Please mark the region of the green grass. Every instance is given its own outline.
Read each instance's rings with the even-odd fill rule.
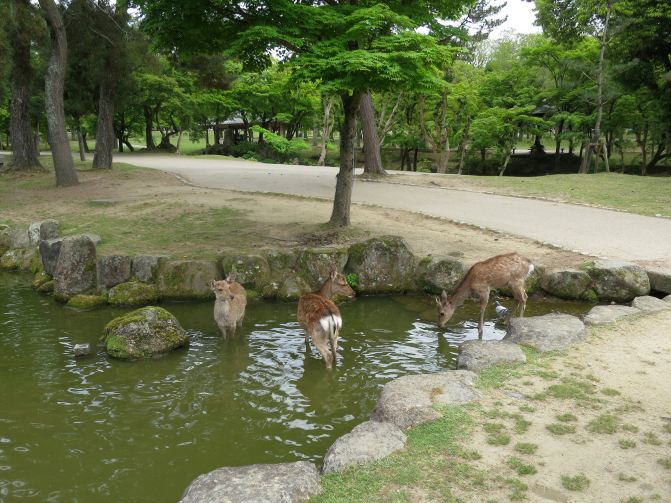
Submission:
[[[519,458],[515,457],[510,457],[506,462],[508,466],[512,469],[519,475],[531,475],[537,473],[537,470],[533,464],[526,463]]]
[[[601,394],[602,393],[608,396],[617,396],[621,394],[618,390],[611,388],[605,388],[601,390]]]
[[[620,439],[618,442],[620,448],[625,449],[630,449],[636,447],[636,442],[632,440],[628,439]]]
[[[562,474],[561,479],[562,486],[568,490],[573,491],[581,491],[585,489],[590,485],[590,480],[583,474],[581,473],[573,476],[563,475]]]
[[[619,425],[619,419],[615,416],[607,414],[603,414],[592,420],[588,423],[586,427],[587,431],[594,433],[603,434],[611,434],[615,433],[618,429]]]
[[[652,445],[658,446],[662,444],[661,440],[657,436],[655,433],[651,432],[646,432],[642,441],[647,444]]]
[[[576,429],[575,426],[571,425],[556,423],[551,423],[553,424],[546,425],[546,429],[555,435],[563,435],[573,433],[575,433]]]
[[[637,426],[627,423],[622,425],[622,429],[625,431],[632,433],[637,433],[639,432],[639,428]]]
[[[624,473],[620,472],[618,475],[618,479],[619,481],[628,482],[634,482],[638,479],[634,476],[628,475]]]
[[[508,478],[504,480],[505,484],[509,486],[512,490],[512,493],[508,496],[511,501],[521,501],[526,499],[526,492],[528,488],[527,484],[516,478]]]
[[[667,458],[662,458],[657,460],[658,464],[659,464],[666,469],[671,470],[671,457],[665,457]]]
[[[644,501],[645,500],[641,497],[637,496],[631,496],[625,500],[622,501],[625,503],[643,503]]]
[[[535,454],[538,448],[538,445],[533,443],[529,443],[519,442],[514,447],[515,451],[520,452],[518,453],[530,455]]]
[[[577,417],[573,414],[569,413],[559,415],[555,416],[557,420],[561,421],[562,422],[573,422],[577,421]]]
[[[671,423],[666,423],[662,426],[662,430],[663,432],[671,434]]]
[[[508,445],[511,439],[510,435],[503,433],[496,433],[494,434],[490,434],[487,438],[487,443],[491,445],[495,445],[499,446]]]

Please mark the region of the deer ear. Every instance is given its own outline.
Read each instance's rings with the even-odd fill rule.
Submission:
[[[228,282],[232,282],[235,281],[236,273],[235,271],[231,271],[226,278],[227,283]]]
[[[447,302],[448,298],[448,296],[445,290],[442,290],[441,297],[441,301],[443,302]]]
[[[440,308],[442,305],[438,297],[434,297],[436,303]]]
[[[335,265],[332,265],[331,267],[330,274],[330,278],[333,280],[335,280],[337,276],[337,269]]]

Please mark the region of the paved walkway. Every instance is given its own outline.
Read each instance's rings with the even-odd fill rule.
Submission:
[[[662,269],[671,270],[671,220],[568,204],[458,190],[402,185],[392,183],[356,181],[354,188],[353,202],[416,212],[449,219],[529,238],[600,257],[636,261]],[[337,168],[325,167],[266,164],[241,160],[207,159],[184,156],[153,154],[129,154],[116,157],[118,161],[175,173],[200,186],[245,191],[268,192],[327,198],[333,198]]]

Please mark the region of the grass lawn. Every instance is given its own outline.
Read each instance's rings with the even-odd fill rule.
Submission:
[[[598,173],[585,175],[571,174],[534,177],[513,177],[450,175],[426,175],[421,183],[433,183],[447,188],[468,189],[493,192],[500,194],[537,197],[558,201],[593,205],[628,211],[644,215],[660,215],[671,218],[671,177],[646,177],[615,173]],[[402,178],[409,183],[419,183],[418,177],[407,177]]]

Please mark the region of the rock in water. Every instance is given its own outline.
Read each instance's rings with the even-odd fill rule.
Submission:
[[[542,316],[511,319],[509,329],[503,341],[529,346],[541,352],[562,349],[583,340],[586,335],[585,325],[577,317],[565,314],[549,314]]]
[[[457,365],[458,368],[478,372],[483,369],[501,363],[522,363],[526,362],[526,357],[520,347],[516,344],[499,341],[489,340],[470,340],[460,344]]]
[[[109,322],[104,329],[103,335],[101,339],[105,345],[107,353],[113,357],[123,359],[138,359],[151,357],[186,345],[189,340],[186,332],[172,314],[159,307],[149,306],[128,313]]]
[[[65,237],[63,240],[54,273],[54,295],[57,299],[62,301],[80,293],[86,293],[96,288],[96,246],[87,235]]]
[[[551,270],[545,271],[540,281],[540,285],[541,289],[550,294],[557,297],[567,299],[579,299],[583,297],[585,292],[590,288],[592,281],[591,277],[584,271],[571,269],[563,270]]]
[[[593,287],[597,294],[600,300],[606,300],[618,302],[626,302],[631,301],[634,297],[646,295],[650,292],[650,281],[648,275],[644,269],[636,264],[614,261],[599,260],[591,264],[584,266],[593,281]]]
[[[311,497],[318,494],[321,489],[319,474],[314,464],[304,461],[299,461],[291,463],[271,464],[260,464],[236,467],[223,467],[202,475],[195,479],[182,496],[180,503],[290,503],[307,501]]]
[[[127,282],[131,276],[131,257],[120,255],[111,255],[109,256],[103,256],[98,259],[97,268],[97,274],[98,286],[101,288],[110,288],[122,283]]]
[[[90,344],[86,343],[82,343],[84,344],[75,344],[74,348],[73,349],[74,356],[77,357],[85,356],[90,354]]]
[[[411,290],[415,288],[416,259],[406,242],[398,236],[385,236],[352,245],[349,250],[349,258],[345,269],[345,273],[355,273],[358,279],[357,292],[366,293],[401,292],[407,290]]]

